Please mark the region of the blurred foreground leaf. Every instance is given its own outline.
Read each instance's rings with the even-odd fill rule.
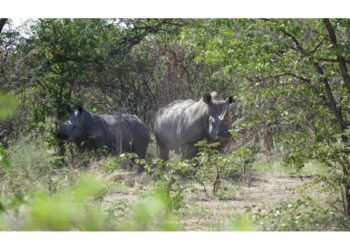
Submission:
[[[105,188],[104,185],[96,180],[89,176],[87,176],[82,178],[76,186],[68,189],[64,192],[50,196],[44,193],[38,193],[32,202],[31,208],[26,221],[26,229],[33,230],[54,230],[56,231],[71,230],[94,231],[107,230],[103,214],[97,207],[92,205],[91,201],[104,195]]]
[[[1,121],[9,117],[14,114],[15,111],[18,104],[17,100],[14,96],[6,94],[0,93],[0,121]]]
[[[6,94],[0,93],[0,122],[5,119],[9,117],[14,113],[17,106],[17,99],[13,96]],[[2,148],[0,146],[0,166],[10,167],[10,163]]]
[[[173,211],[171,202],[171,198],[167,189],[163,186],[161,186],[152,191],[151,195],[136,205],[134,209],[134,213],[131,221],[121,226],[120,230],[133,231],[147,231],[151,230],[160,231],[175,231],[180,230],[180,221],[177,215]]]
[[[11,163],[8,158],[3,149],[0,146],[0,164],[1,168],[2,166],[6,168],[10,168],[11,164]]]
[[[257,229],[255,229],[255,225],[254,223],[249,217],[245,216],[242,216],[237,219],[233,221],[232,228],[235,231],[253,231]]]

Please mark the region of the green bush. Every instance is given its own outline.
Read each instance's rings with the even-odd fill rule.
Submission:
[[[284,201],[279,203],[274,207],[265,211],[259,208],[254,207],[247,210],[248,213],[257,226],[257,230],[270,231],[313,231],[348,230],[350,229],[350,218],[331,207],[326,208],[322,206],[314,199],[308,196],[300,197],[293,200]]]
[[[112,172],[120,169],[120,159],[116,157],[107,157],[101,161],[101,165],[103,169],[104,169],[108,172]]]
[[[50,148],[43,138],[30,134],[22,138],[15,144],[6,151],[7,158],[9,163],[7,168],[0,168],[0,178],[3,184],[2,186],[1,193],[12,196],[21,196],[25,194],[27,190],[44,190],[53,191],[56,189],[53,177],[55,173],[55,166],[58,159],[54,151],[50,149]]]
[[[240,147],[228,154],[224,154],[219,151],[218,148],[220,144],[216,143],[209,144],[205,141],[200,141],[195,146],[199,148],[199,152],[195,160],[200,167],[197,174],[202,183],[208,182],[212,183],[212,189],[213,193],[218,193],[219,188],[222,184],[222,179],[230,179],[234,178],[238,176],[243,178],[251,169],[255,158],[253,150],[244,147]]]

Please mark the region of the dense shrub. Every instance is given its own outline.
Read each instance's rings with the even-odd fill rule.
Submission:
[[[247,210],[256,225],[257,230],[270,231],[320,231],[349,230],[350,226],[350,219],[347,215],[342,215],[339,211],[331,207],[324,207],[316,200],[308,196],[304,196],[296,199],[281,202],[271,208],[263,210],[252,207]]]

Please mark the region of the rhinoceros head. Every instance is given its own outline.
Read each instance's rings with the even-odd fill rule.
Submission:
[[[211,93],[205,93],[202,98],[203,102],[208,106],[208,117],[209,117],[207,122],[209,123],[208,129],[209,137],[213,140],[223,139],[224,141],[230,137],[229,131],[230,125],[229,107],[233,100],[232,95],[225,100],[219,98],[216,92]]]
[[[91,115],[87,110],[82,107],[79,107],[73,111],[70,116],[69,120],[60,124],[59,127],[57,134],[57,137],[66,140],[73,142],[79,142],[84,140],[86,136],[87,130],[89,124],[91,119]]]

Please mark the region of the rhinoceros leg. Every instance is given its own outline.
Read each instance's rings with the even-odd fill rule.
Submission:
[[[139,158],[144,159],[146,154],[148,144],[148,140],[147,142],[140,142],[140,144],[134,145],[134,147],[133,151],[137,154]]]
[[[159,148],[159,151],[160,159],[164,160],[168,160],[169,158],[169,150],[160,140],[156,135],[156,141]]]
[[[160,146],[159,145],[160,154],[160,158],[163,160],[168,160],[169,158],[169,150],[167,148]]]
[[[182,159],[190,159],[196,156],[198,152],[198,150],[191,144],[186,144],[181,146]]]

